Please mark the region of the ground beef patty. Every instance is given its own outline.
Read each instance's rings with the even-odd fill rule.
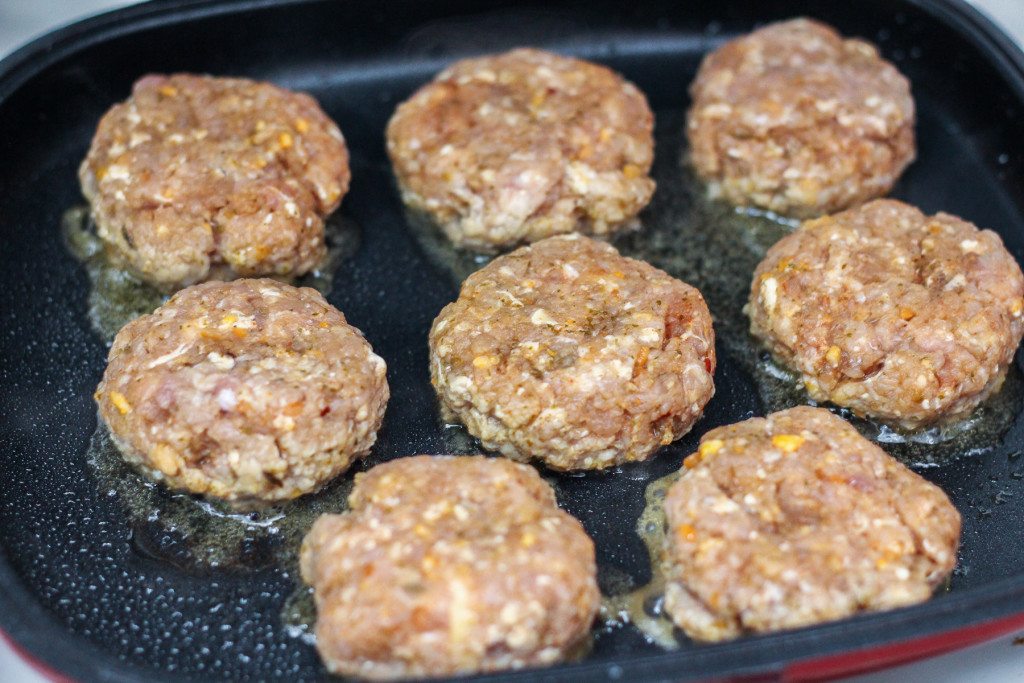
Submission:
[[[313,289],[297,288],[266,279],[201,284],[181,291],[153,313],[130,322],[116,335],[96,397],[101,415],[126,459],[168,486],[223,499],[241,507],[287,500],[314,490],[349,467],[353,460],[366,454],[375,441],[389,394],[384,364],[357,330],[346,323],[344,316]]]
[[[691,88],[692,102],[687,129],[694,167],[708,182],[710,194],[740,205],[753,205],[791,216],[808,217],[843,209],[886,194],[915,155],[914,131],[915,109],[907,80],[866,41],[843,38],[830,27],[805,18],[771,25],[731,41],[706,57]]]
[[[535,49],[520,49],[504,54],[463,60],[448,68],[399,107],[387,128],[387,147],[406,204],[427,212],[457,245],[486,252],[574,230],[603,235],[626,225],[649,202],[655,187],[648,174],[653,158],[653,116],[641,91],[605,67]]]
[[[699,291],[642,262],[620,256],[610,245],[573,234],[550,238],[497,259],[465,280],[458,300],[444,308],[435,320],[430,335],[432,381],[442,401],[486,447],[518,460],[540,459],[555,470],[596,469],[647,458],[655,449],[687,433],[713,394],[714,336],[709,311]]]
[[[775,244],[755,271],[748,308],[752,334],[762,339],[781,363],[799,372],[813,400],[828,401],[905,429],[962,418],[1001,385],[1024,331],[1024,275],[997,235],[943,212],[929,218],[913,207],[893,200],[880,200],[846,212],[811,221]]]
[[[154,285],[170,290],[215,276],[300,275],[314,268],[324,256],[324,218],[337,208],[349,185],[348,153],[340,131],[310,96],[247,80],[180,74],[171,76],[149,75],[137,81],[130,99],[113,107],[102,119],[79,173],[98,231],[114,261]]]
[[[680,479],[669,489],[665,504],[668,528],[666,539],[667,576],[665,608],[677,625],[696,640],[724,640],[748,633],[793,628],[845,617],[858,612],[888,609],[925,601],[954,569],[961,517],[941,489],[915,474],[857,433],[852,426],[822,408],[799,407],[712,430],[702,438],[699,451],[686,459]]]
[[[528,466],[486,457],[416,456],[392,461],[357,476],[348,514],[321,516],[307,536],[301,551],[301,576],[314,587],[317,607],[316,644],[330,672],[376,679],[454,675],[556,663],[586,638],[599,605],[594,546],[578,521],[558,509],[552,489]]]

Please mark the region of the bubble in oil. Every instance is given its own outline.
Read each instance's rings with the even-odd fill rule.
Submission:
[[[882,445],[886,451],[907,465],[919,467],[939,466],[961,457],[977,456],[994,448],[1013,424],[1024,405],[1024,378],[1016,365],[1011,365],[1001,389],[982,403],[967,418],[911,432],[904,432],[873,420],[857,416],[847,409],[828,404],[822,405],[852,424],[863,436]],[[746,368],[756,383],[765,414],[799,405],[818,405],[807,394],[795,374],[775,363],[768,353],[757,349],[755,340],[749,338],[752,352],[758,352],[756,366]]]
[[[320,514],[341,512],[347,509],[347,498],[353,484],[353,475],[343,475],[318,492],[281,504],[254,511],[238,512],[220,502],[208,500],[183,492],[173,491],[135,471],[120,455],[105,424],[100,420],[87,451],[87,460],[99,489],[117,497],[130,528],[129,544],[137,557],[173,566],[182,571],[193,573],[204,573],[214,570],[251,571],[273,566],[295,567],[301,540]]]
[[[454,421],[454,418],[442,419],[442,433],[445,453],[456,455],[481,454],[486,452],[479,440],[470,434],[464,425]]]
[[[88,317],[93,330],[108,344],[124,325],[134,319],[151,312],[167,301],[170,295],[143,282],[127,271],[111,263],[86,205],[67,209],[62,218],[62,233],[67,249],[85,268],[90,284],[88,296]],[[328,296],[336,272],[345,260],[352,256],[359,247],[360,233],[357,225],[345,217],[334,215],[328,219],[325,228],[326,255],[322,263],[312,271],[296,279],[276,278],[296,285],[314,288]],[[228,271],[219,272],[215,267],[211,272],[211,279],[218,279],[219,275],[229,276]]]
[[[899,431],[873,421],[857,417],[845,409],[832,408],[835,412],[849,421],[866,437],[882,444],[886,451],[906,464],[919,467],[931,467],[940,466],[960,457],[975,457],[988,452],[1001,443],[1003,437],[1016,420],[1024,404],[1024,378],[1016,365],[1011,365],[1000,390],[983,402],[965,419],[908,433]]]
[[[104,341],[110,342],[121,327],[128,322],[142,315],[149,313],[166,301],[167,296],[137,279],[125,271],[115,267],[109,262],[102,242],[96,233],[88,207],[82,206],[67,210],[62,219],[62,232],[65,244],[71,254],[85,267],[90,283],[88,298],[88,318],[93,328]]]
[[[405,211],[406,225],[428,261],[444,274],[458,287],[467,277],[487,264],[494,258],[495,254],[479,253],[456,247],[426,212],[406,207]]]
[[[285,600],[280,615],[285,631],[290,637],[299,639],[310,645],[316,645],[315,625],[317,614],[313,588],[300,583],[296,588]]]
[[[597,578],[599,587],[602,595],[609,596],[615,596],[624,594],[629,592],[636,588],[634,577],[631,573],[622,568],[608,564],[603,564],[598,567],[598,574]]]
[[[327,297],[331,291],[335,274],[339,271],[343,264],[358,252],[361,241],[361,229],[355,221],[348,217],[338,214],[334,214],[326,219],[324,233],[327,250],[324,258],[318,266],[308,273],[292,281],[294,285],[302,287],[311,287]]]
[[[678,649],[682,635],[663,609],[666,570],[664,553],[665,527],[664,501],[668,490],[678,479],[680,475],[678,471],[649,483],[645,495],[646,505],[637,522],[636,530],[647,548],[651,571],[651,580],[642,587],[616,594],[603,594],[601,615],[605,621],[604,629],[620,627],[625,624],[630,624],[639,630],[647,641],[667,649]]]

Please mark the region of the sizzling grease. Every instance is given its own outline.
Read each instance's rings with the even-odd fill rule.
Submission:
[[[130,546],[140,557],[173,565],[183,571],[198,573],[221,569],[244,571],[256,570],[269,566],[295,566],[302,538],[320,514],[344,511],[353,482],[351,474],[339,478],[317,493],[301,497],[285,504],[245,513],[235,512],[223,504],[180,492],[173,492],[138,473],[125,462],[113,443],[105,425],[100,421],[90,443],[86,456],[99,489],[118,499],[131,528]]]
[[[646,505],[636,525],[637,532],[646,545],[650,560],[651,580],[645,585],[632,591],[606,596],[602,602],[601,617],[611,626],[631,624],[640,631],[648,641],[667,649],[677,649],[681,639],[687,638],[675,626],[663,609],[665,583],[664,548],[666,525],[664,502],[668,490],[680,475],[678,471],[649,483],[645,495]]]
[[[96,233],[95,226],[86,205],[67,209],[62,218],[62,233],[68,250],[76,260],[82,263],[90,281],[88,297],[88,318],[95,332],[106,342],[112,341],[117,332],[129,321],[151,312],[168,300],[168,295],[143,282],[124,270],[111,264],[105,252],[103,243]],[[326,256],[317,268],[303,276],[291,281],[284,278],[274,278],[300,286],[312,287],[327,297],[332,286],[334,276],[344,261],[358,249],[360,239],[359,228],[355,223],[336,214],[327,220],[325,227]]]

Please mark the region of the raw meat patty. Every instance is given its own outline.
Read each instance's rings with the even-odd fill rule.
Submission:
[[[612,246],[578,235],[552,237],[496,259],[466,280],[457,301],[444,308],[434,322],[430,335],[432,380],[443,404],[488,448],[518,460],[538,459],[557,470],[598,469],[647,458],[653,451],[687,433],[714,392],[715,350],[711,316],[699,291],[645,263],[620,256]]]
[[[710,195],[743,206],[756,206],[789,216],[810,217],[847,208],[886,194],[915,155],[914,127],[915,109],[908,81],[867,41],[846,39],[824,24],[803,18],[771,25],[731,41],[706,57],[691,88],[692,104],[688,118],[687,132],[694,166],[708,184]]]
[[[878,200],[856,209],[804,223],[802,227],[775,244],[755,271],[748,308],[752,334],[763,340],[780,362],[799,373],[812,399],[831,402],[906,430],[964,418],[986,397],[999,389],[1024,332],[1024,277],[1014,258],[1006,251],[998,235],[949,214],[925,215],[911,206],[892,200]]]
[[[266,275],[299,276],[315,268],[325,255],[324,219],[337,208],[349,185],[348,153],[341,132],[310,96],[243,79],[178,74],[145,76],[135,84],[131,97],[104,114],[79,173],[83,191],[90,203],[98,233],[113,261],[161,289],[174,289],[208,279]]]
[[[594,546],[578,521],[557,508],[553,491],[532,468],[503,459],[478,456],[418,456],[394,460],[357,475],[347,514],[321,516],[306,537],[301,554],[302,577],[314,587],[318,613],[316,631],[318,648],[330,672],[375,679],[448,676],[549,664],[559,661],[586,639],[599,605]]]
[[[125,458],[149,475],[171,487],[222,499],[240,508],[288,500],[319,488],[368,452],[375,441],[389,394],[385,364],[355,328],[314,289],[293,287],[268,279],[243,279],[227,283],[211,282],[183,289],[153,313],[130,322],[116,335],[96,397],[100,412]]]
[[[581,231],[601,236],[626,227],[652,196],[655,184],[648,175],[653,158],[653,116],[641,91],[604,66],[535,49],[519,49],[507,53],[463,60],[451,66],[398,107],[387,128],[387,147],[406,204],[431,216],[455,244],[481,251],[492,251],[562,233]]]
[[[960,515],[940,488],[918,476],[859,434],[852,426],[822,408],[798,407],[709,431],[701,440],[699,451],[686,459],[680,479],[669,489],[665,504],[667,520],[666,555],[668,566],[665,606],[675,623],[694,639],[715,641],[752,633],[800,627],[868,611],[889,609],[926,601],[954,568],[961,525]]]

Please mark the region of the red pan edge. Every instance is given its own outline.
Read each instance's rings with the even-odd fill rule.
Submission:
[[[993,640],[1024,627],[1024,612],[1012,616],[903,642],[847,652],[799,662],[789,665],[778,675],[777,679],[788,683],[802,683],[832,680],[842,677],[866,673],[915,662]],[[53,683],[75,683],[74,679],[70,678],[51,668],[24,649],[1,629],[0,639],[22,662]],[[745,677],[736,680],[751,680]]]
[[[23,648],[12,638],[4,631],[0,629],[0,643],[5,645],[25,664],[31,668],[42,677],[54,683],[74,683],[74,679],[70,678],[50,667]]]
[[[788,665],[779,678],[790,683],[829,680],[844,676],[875,671],[948,653],[997,638],[1024,627],[1024,613],[1018,613],[1011,616],[906,641],[846,652],[798,662]]]

